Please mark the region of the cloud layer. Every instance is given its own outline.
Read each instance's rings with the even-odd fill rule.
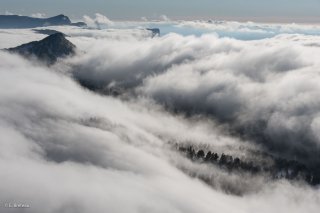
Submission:
[[[117,39],[91,39],[92,46],[85,50],[90,54],[83,54],[71,60],[71,71],[75,78],[88,87],[108,93],[110,89],[114,88],[150,98],[174,111],[192,115],[196,114],[205,116],[209,115],[220,124],[227,125],[230,131],[264,146],[274,153],[290,159],[298,159],[315,167],[320,163],[319,154],[318,121],[319,104],[316,100],[319,89],[317,84],[318,78],[319,63],[316,56],[320,49],[315,45],[319,40],[317,36],[287,35],[280,35],[273,38],[260,41],[242,41],[209,35],[198,37],[191,36],[185,37],[175,34],[170,34],[157,39],[145,38],[127,40]]]
[[[283,35],[259,41],[242,41],[210,35],[198,37],[169,34],[159,38],[151,38],[150,33],[143,29],[95,30],[60,27],[56,29],[70,35],[68,39],[78,46],[78,52],[75,57],[61,61],[51,68],[42,67],[15,55],[0,52],[0,132],[1,136],[0,163],[0,178],[0,202],[27,202],[32,207],[25,212],[150,212],[319,212],[319,189],[310,187],[300,182],[292,183],[284,180],[274,181],[267,177],[244,174],[230,173],[215,166],[210,166],[191,161],[181,155],[171,146],[172,142],[204,147],[246,158],[254,158],[252,151],[267,151],[285,157],[298,159],[311,165],[319,165],[318,102],[319,63],[317,57],[319,50],[317,36],[295,35]],[[96,93],[80,86],[79,81],[97,92],[106,93],[116,88],[121,95],[117,98]],[[212,184],[205,184],[198,176],[212,180]],[[242,197],[225,193],[239,190]],[[5,33],[0,33],[0,38],[6,40]],[[25,34],[21,34],[21,40],[15,42],[22,42]],[[22,212],[19,208],[11,212]]]

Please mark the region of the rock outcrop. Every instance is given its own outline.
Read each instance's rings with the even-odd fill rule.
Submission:
[[[34,41],[29,43],[18,46],[19,47],[11,48],[7,49],[8,51],[13,53],[17,53],[25,57],[30,58],[34,57],[43,62],[49,65],[50,65],[54,64],[57,60],[59,58],[68,56],[74,54],[76,46],[66,39],[64,34],[60,33],[57,33],[50,35],[42,40],[38,41]]]

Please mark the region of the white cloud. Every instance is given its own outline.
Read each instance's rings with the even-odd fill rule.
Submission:
[[[107,90],[111,87],[120,87],[148,97],[175,110],[203,114],[208,114],[222,123],[237,131],[242,132],[242,128],[251,128],[252,140],[262,143],[268,148],[288,157],[299,155],[301,160],[308,162],[315,162],[314,157],[318,155],[318,148],[319,140],[310,125],[317,116],[319,110],[318,105],[314,98],[318,92],[317,80],[317,71],[320,66],[315,53],[320,49],[308,44],[316,42],[318,38],[314,36],[282,35],[269,39],[253,41],[242,41],[209,35],[198,37],[190,36],[186,37],[175,34],[169,34],[156,39],[123,39],[119,38],[108,40],[91,39],[91,46],[84,50],[89,54],[84,54],[71,60],[71,71],[77,79],[89,86],[98,89]],[[281,146],[290,147],[296,147],[285,150],[278,150]],[[256,125],[256,121],[261,122],[260,126]],[[258,134],[260,138],[255,138]],[[265,141],[266,136],[269,140]]]
[[[6,10],[4,14],[7,15],[15,15],[15,14],[11,12]]]
[[[320,29],[318,25],[310,25],[306,24],[302,25],[294,24],[265,24],[250,22],[244,22],[246,23],[231,21],[180,21],[176,26],[181,28],[188,29],[195,29],[199,31],[203,31],[207,33],[211,32],[215,32],[224,38],[226,36],[244,40],[261,39],[273,37],[280,34],[301,34],[316,35],[320,35]]]
[[[141,20],[145,22],[149,20],[148,19],[147,17],[141,17]]]
[[[0,176],[0,200],[30,203],[31,207],[27,212],[61,212],[116,212],[319,212],[319,189],[285,181],[268,181],[262,176],[231,174],[216,167],[190,161],[178,154],[168,145],[168,141],[205,145],[214,150],[249,157],[253,150],[261,150],[260,146],[230,136],[220,124],[226,124],[233,128],[254,124],[261,119],[268,123],[263,132],[272,139],[275,145],[285,145],[287,155],[298,146],[311,155],[319,153],[310,151],[303,142],[313,145],[318,144],[319,80],[319,64],[317,57],[320,51],[316,44],[320,39],[316,36],[294,35],[283,35],[259,41],[241,41],[209,35],[198,37],[173,34],[151,39],[141,30],[91,30],[58,26],[56,29],[72,36],[67,38],[78,46],[78,55],[51,68],[39,67],[17,56],[0,52],[0,133],[1,137],[0,162]],[[95,85],[103,87],[109,85],[125,87],[130,95],[117,98],[99,95],[82,88],[69,75],[76,78],[82,77]],[[198,117],[187,118],[168,112],[156,102],[170,107],[202,114],[209,113],[213,119]],[[36,39],[39,34],[34,34],[29,31],[0,31],[0,41],[8,40],[8,33],[15,34],[20,43],[27,34],[29,40]],[[212,187],[196,178],[191,178],[188,174],[202,175],[215,181]],[[246,193],[241,197],[224,194],[226,187],[234,188]],[[287,132],[292,133],[288,140],[282,140]],[[302,136],[315,136],[307,140],[300,140]],[[261,130],[252,128],[257,134]]]
[[[110,19],[103,15],[99,13],[96,13],[94,18],[92,18],[89,16],[85,15],[83,18],[84,21],[89,27],[98,28],[112,26],[113,24],[113,23]]]
[[[46,14],[44,13],[34,13],[30,15],[32,16],[30,17],[39,18],[46,18]]]
[[[0,29],[0,49],[15,47],[22,44],[30,42],[36,40],[40,40],[44,38],[45,36],[41,34],[35,34],[32,30],[18,29],[9,29],[11,30],[5,29]]]
[[[162,15],[159,17],[161,21],[169,22],[170,20],[170,18],[169,17],[165,15]]]
[[[194,181],[170,164],[163,145],[164,141],[157,136],[168,137],[171,133],[181,135],[181,137],[200,139],[197,135],[204,135],[210,142],[210,133],[203,129],[185,134],[187,128],[191,128],[183,122],[165,113],[152,111],[118,101],[112,98],[98,96],[82,89],[73,81],[50,70],[34,66],[16,56],[0,53],[3,59],[0,63],[0,70],[2,74],[1,83],[0,131],[2,135],[0,169],[7,171],[1,174],[1,190],[0,199],[8,201],[14,200],[28,203],[32,206],[27,212],[43,212],[43,204],[47,203],[46,208],[48,212],[62,211],[103,212],[107,209],[113,209],[113,212],[138,212],[142,209],[146,211],[159,212],[168,211],[172,212],[179,211],[196,212],[199,208],[203,212],[210,212],[210,202],[212,196],[222,200],[230,200],[219,192],[213,192],[198,181]],[[190,202],[185,203],[187,194],[195,193],[204,194],[195,198],[190,197]],[[17,85],[9,90],[2,90],[11,87],[12,81]],[[222,209],[229,210],[228,206],[220,204]]]

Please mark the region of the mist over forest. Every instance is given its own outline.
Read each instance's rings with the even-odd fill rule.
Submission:
[[[83,23],[49,26],[16,29],[0,28],[0,171],[0,211],[3,203],[28,203],[30,208],[19,208],[5,209],[9,212],[43,213],[66,212],[95,213],[104,212],[204,212],[319,212],[320,206],[320,84],[320,26],[316,25],[243,23],[222,21],[173,21],[166,19],[159,21],[113,21],[99,13],[94,17],[84,16]]]

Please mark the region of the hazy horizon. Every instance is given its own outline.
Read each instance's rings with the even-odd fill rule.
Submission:
[[[28,0],[22,2],[18,0],[2,0],[0,4],[1,8],[0,14],[13,14],[28,15],[35,14],[49,16],[53,16],[62,13],[67,15],[74,19],[80,19],[84,15],[92,15],[96,13],[100,13],[114,20],[138,20],[144,17],[151,19],[156,19],[164,15],[173,20],[217,19],[239,21],[271,22],[288,23],[286,22],[307,23],[315,23],[320,22],[320,15],[317,8],[320,8],[320,1],[314,0],[309,0],[308,3],[296,0],[272,0],[267,2],[260,0],[249,0],[245,1],[241,0],[228,0],[223,2],[215,0],[201,0],[196,2],[177,0],[172,1],[136,0],[138,1],[121,0],[116,2],[108,0],[105,1],[99,0],[86,1],[82,0],[78,1],[72,0],[65,1],[59,0],[54,1],[42,0]]]

